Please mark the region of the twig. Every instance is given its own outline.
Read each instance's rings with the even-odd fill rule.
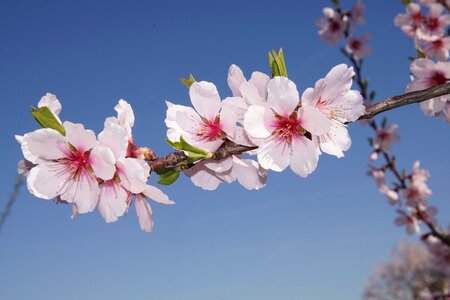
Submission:
[[[15,182],[13,190],[8,199],[6,206],[4,210],[0,215],[0,234],[2,229],[2,228],[10,214],[13,206],[17,199],[20,189],[25,182],[25,178],[21,175],[18,175]]]

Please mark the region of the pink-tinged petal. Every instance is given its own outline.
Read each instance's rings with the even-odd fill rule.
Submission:
[[[222,180],[217,177],[214,172],[209,169],[205,167],[203,162],[199,162],[193,167],[189,169],[184,171],[185,175],[189,177],[194,184],[195,185],[205,190],[214,190],[218,187]]]
[[[253,189],[257,190],[265,186],[266,180],[266,174],[261,174],[259,167],[259,165],[256,161],[248,159],[241,159],[234,155],[233,158],[233,172],[237,179],[240,184],[249,190],[253,190]]]
[[[134,194],[138,194],[143,192],[147,186],[146,182],[149,174],[143,166],[139,160],[132,158],[122,158],[117,161],[117,171],[119,175],[122,184],[124,188]]]
[[[237,120],[236,117],[230,107],[225,106],[221,109],[220,114],[220,126],[223,131],[227,134],[227,137],[233,137],[235,133],[236,129],[236,124]]]
[[[248,105],[243,98],[239,97],[226,97],[222,102],[222,108],[227,107],[229,107],[232,111],[236,117],[237,121],[242,122],[244,118],[245,113],[247,112],[248,106]]]
[[[301,126],[314,135],[320,135],[330,133],[332,121],[324,114],[316,108],[311,106],[306,105],[299,108],[299,118],[301,121]]]
[[[97,142],[95,134],[92,130],[86,130],[82,124],[75,124],[66,120],[63,124],[64,129],[65,127],[67,141],[77,149],[78,151],[83,152],[87,151],[91,149],[97,145]]]
[[[230,140],[237,144],[250,147],[255,146],[255,143],[250,139],[248,135],[242,127],[236,127],[236,129],[235,133],[233,137],[228,137]]]
[[[302,137],[293,141],[292,146],[292,157],[290,166],[293,172],[297,174],[302,177],[306,177],[310,174],[316,169],[319,158],[320,151],[318,145],[314,142],[306,138]]]
[[[328,112],[329,116],[334,119],[340,121],[341,123],[350,122],[356,121],[359,117],[363,115],[365,111],[365,107],[363,103],[363,98],[359,92],[355,90],[351,90],[346,93],[335,98],[324,111]]]
[[[66,201],[70,203],[75,203],[78,209],[78,213],[86,213],[90,212],[94,210],[98,202],[99,188],[98,183],[95,177],[86,170],[84,169],[79,172],[76,178],[72,178],[66,182],[67,188],[65,192],[60,195],[61,199]]]
[[[206,161],[203,163],[203,167],[204,166],[212,171],[217,172],[224,172],[228,171],[232,168],[233,164],[233,159],[230,157],[229,157],[219,161],[212,160]]]
[[[126,130],[119,125],[112,122],[105,123],[105,127],[103,131],[98,135],[98,139],[101,145],[108,147],[113,152],[115,159],[125,157],[127,152],[128,142],[129,138],[127,134]]]
[[[39,108],[45,106],[49,108],[50,110],[60,122],[61,122],[58,117],[59,113],[60,113],[62,108],[61,104],[54,94],[48,93],[45,96],[41,97],[40,101],[38,102],[38,106]]]
[[[242,83],[246,82],[246,80],[241,69],[236,65],[232,64],[234,65],[231,65],[228,71],[227,83],[230,88],[232,92],[233,96],[238,97],[242,96],[241,95],[239,88]]]
[[[153,228],[153,224],[152,209],[143,196],[139,195],[136,196],[135,204],[136,212],[140,226],[141,229],[146,232],[151,232]]]
[[[334,155],[339,158],[344,157],[343,151],[347,151],[351,145],[351,139],[348,133],[346,126],[338,122],[334,121],[332,125],[331,129],[329,133],[318,138],[320,147],[321,150],[327,154]]]
[[[165,121],[166,125],[169,129],[167,134],[169,139],[175,142],[179,141],[180,136],[186,137],[191,136],[194,138],[200,130],[203,123],[200,117],[194,109],[190,107],[179,105],[173,105],[168,108],[166,113],[166,117]]]
[[[217,90],[214,84],[204,81],[199,82],[194,82],[191,86],[189,90],[189,94],[193,105],[197,112],[203,117],[209,120],[209,121],[213,121],[219,112],[221,105],[221,100]]]
[[[320,97],[320,94],[323,89],[323,79],[319,79],[316,83],[315,88],[307,88],[303,93],[301,97],[301,99],[302,105],[315,106],[316,106],[317,103]]]
[[[247,133],[251,136],[255,138],[265,138],[270,136],[275,129],[272,125],[274,118],[273,112],[268,108],[262,106],[256,105],[251,105],[248,109],[244,117],[244,128]]]
[[[120,186],[116,184],[112,180],[104,183],[100,189],[99,196],[98,209],[100,213],[104,219],[106,223],[109,223],[117,221],[119,217],[123,216],[126,211],[128,206],[127,201],[130,195],[127,191]]]
[[[326,101],[333,99],[340,95],[347,93],[350,89],[352,84],[352,78],[354,75],[353,67],[349,67],[345,64],[341,64],[332,68],[329,72],[324,79],[324,88],[320,96]]]
[[[116,111],[118,115],[117,116],[120,125],[125,129],[126,129],[127,133],[131,136],[131,128],[134,126],[135,118],[133,110],[131,106],[128,102],[123,99],[120,99],[118,103],[114,108]]]
[[[21,145],[23,140],[23,136],[17,135],[15,135],[15,138],[17,142]]]
[[[257,88],[250,83],[248,82],[244,82],[240,87],[240,91],[242,95],[242,96],[245,100],[245,102],[249,105],[255,104],[264,105],[264,103],[261,98],[258,92]]]
[[[64,166],[60,164],[53,162],[49,162],[45,163],[42,163],[38,165],[31,169],[27,178],[27,182],[28,190],[34,195],[39,198],[46,199],[52,199],[62,193],[65,189],[66,184],[70,179],[70,174],[64,172]]]
[[[427,77],[431,75],[431,74],[434,70],[435,65],[434,65],[433,61],[430,60],[425,58],[418,58],[420,59],[416,59],[411,63],[410,68],[410,70],[413,75],[417,77]]]
[[[194,146],[195,146],[208,152],[215,152],[224,142],[224,140],[220,139],[214,140],[216,141],[195,140],[189,139],[190,138],[185,138],[186,141]]]
[[[280,172],[284,170],[289,164],[291,159],[291,146],[284,141],[273,136],[264,141],[259,147],[257,157],[258,157],[258,161],[264,169],[270,169],[274,171]]]
[[[67,148],[67,142],[65,137],[55,130],[48,128],[44,128],[25,134],[22,139],[21,147],[24,157],[29,161],[33,163],[39,163],[45,160],[52,160],[61,158],[65,156],[64,152]]]
[[[76,205],[77,204],[72,204],[72,210],[71,217],[69,217],[73,220],[75,220],[78,216],[78,209]]]
[[[112,179],[116,171],[116,167],[115,165],[116,161],[113,153],[110,148],[103,146],[95,146],[91,151],[89,157],[89,162],[94,172],[95,176],[104,180],[108,180]]]
[[[175,202],[169,199],[169,198],[167,195],[157,188],[153,186],[149,185],[147,185],[145,190],[143,192],[144,196],[155,201],[156,202],[163,204],[175,204]]]
[[[263,99],[267,99],[267,94],[268,94],[267,90],[267,86],[270,80],[269,76],[261,72],[253,72],[249,81],[249,83],[253,85],[257,89],[259,96]]]
[[[283,116],[289,116],[294,110],[299,103],[299,94],[296,86],[294,82],[285,77],[277,76],[270,80],[267,88],[268,90],[268,98],[267,102],[270,106],[277,113]]]

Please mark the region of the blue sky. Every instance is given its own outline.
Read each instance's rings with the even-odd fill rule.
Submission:
[[[202,191],[183,177],[171,187],[161,187],[177,204],[169,207],[153,204],[155,228],[151,235],[140,231],[133,209],[128,216],[113,224],[105,224],[98,212],[80,216],[75,222],[70,219],[70,207],[35,198],[24,188],[0,237],[0,299],[181,299],[186,300],[359,299],[367,277],[376,263],[386,259],[389,251],[400,240],[408,239],[404,231],[393,226],[394,210],[377,191],[374,182],[365,175],[368,165],[370,129],[351,123],[352,147],[342,159],[322,155],[316,172],[304,180],[290,172],[270,173],[267,187],[259,191],[248,191],[236,184],[224,186],[213,192]],[[101,131],[104,118],[114,115],[113,107],[121,97],[133,105],[136,117],[134,136],[137,144],[148,146],[163,156],[172,150],[165,143],[165,100],[189,106],[188,92],[178,79],[192,72],[197,79],[215,82],[223,98],[230,95],[226,82],[227,69],[231,63],[239,65],[248,77],[254,69],[268,73],[267,52],[273,48],[284,47],[289,75],[301,92],[327,73],[333,66],[346,61],[336,48],[330,48],[318,38],[315,22],[329,1],[95,1],[0,1],[0,77],[2,96],[2,125],[0,142],[2,157],[0,203],[2,208],[14,182],[17,161],[23,156],[13,136],[38,129],[28,110],[47,92],[55,93],[63,105],[62,119],[81,123],[97,132]],[[441,121],[423,116],[416,105],[384,114],[398,124],[402,142],[394,148],[401,166],[410,169],[417,158],[432,173],[430,184],[434,194],[430,201],[441,209],[438,216],[443,224],[448,224],[450,172],[448,126]],[[365,62],[364,74],[369,77],[378,99],[403,93],[409,78],[407,57],[414,54],[412,44],[393,24],[394,15],[404,10],[399,1],[367,1],[366,25],[358,29],[358,33],[371,32],[373,55]],[[343,7],[350,7],[354,2],[343,0]]]

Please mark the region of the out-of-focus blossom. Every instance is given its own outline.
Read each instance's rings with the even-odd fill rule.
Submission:
[[[417,29],[422,25],[426,17],[422,14],[420,5],[416,3],[411,3],[406,6],[406,14],[399,14],[395,17],[394,22],[396,26],[400,27],[403,32],[409,37],[414,38],[416,34]]]
[[[355,90],[351,90],[352,80],[354,73],[353,68],[343,64],[334,67],[325,77],[317,81],[314,88],[309,88],[305,90],[302,96],[302,127],[318,137],[318,142],[322,151],[326,153],[340,157],[344,156],[343,152],[349,149],[351,145],[351,140],[346,127],[345,123],[354,121],[364,114],[365,108],[363,104],[363,99],[359,92]]]
[[[366,21],[365,20],[363,15],[365,10],[365,6],[362,2],[361,0],[357,0],[354,5],[351,11],[350,12],[350,17],[349,15],[352,24],[365,24]]]
[[[427,56],[431,58],[435,58],[439,60],[444,61],[448,60],[449,56],[450,44],[450,37],[449,37],[440,36],[435,39],[428,41],[421,42],[423,51]]]
[[[441,271],[450,276],[450,247],[442,242],[441,240],[432,235],[428,235],[424,241],[427,246],[428,250],[433,254],[433,261],[435,266]],[[448,237],[449,231],[445,232]]]
[[[340,13],[329,7],[325,7],[323,10],[324,17],[317,20],[316,23],[320,28],[319,35],[323,40],[327,41],[330,46],[332,46],[338,42],[343,38],[345,30],[347,25],[343,19]]]
[[[400,139],[399,135],[397,135],[396,131],[399,125],[395,124],[391,124],[389,127],[385,128],[377,128],[376,132],[377,136],[376,137],[373,141],[373,145],[375,149],[380,149],[381,151],[388,152],[391,150],[393,143],[396,143],[400,141]]]
[[[432,41],[441,36],[444,35],[446,29],[450,24],[450,15],[445,13],[443,15],[444,7],[440,4],[431,4],[429,7],[429,12],[427,16],[417,29],[416,33],[418,39]]]
[[[264,169],[269,169],[280,172],[289,166],[297,174],[303,177],[307,176],[315,170],[319,157],[320,151],[317,143],[314,138],[312,140],[305,136],[306,131],[304,127],[305,123],[312,120],[305,120],[303,108],[299,107],[299,95],[296,86],[292,81],[285,77],[278,76],[270,80],[268,87],[268,94],[267,105],[251,105],[244,117],[244,127],[249,136],[255,139],[259,139],[258,157],[258,161]],[[309,130],[313,134],[323,134],[329,131],[329,120],[324,116],[316,120]]]
[[[243,159],[236,155],[233,155],[219,162],[211,161],[202,161],[198,163],[193,167],[185,171],[186,175],[191,178],[192,182],[196,185],[206,190],[215,190],[222,182],[231,183],[237,180],[241,185],[250,190],[257,190],[265,186],[267,174],[266,170],[260,167],[256,161],[249,159]]]
[[[399,197],[398,193],[394,190],[390,189],[386,184],[385,171],[381,169],[377,169],[373,167],[370,167],[369,172],[368,170],[367,175],[373,177],[376,181],[379,192],[386,195],[390,204],[393,205],[397,203],[399,199]]]
[[[410,67],[410,70],[412,74],[412,82],[407,86],[406,90],[407,92],[420,90],[444,84],[448,82],[450,77],[450,62],[439,62],[435,63],[429,59],[421,58],[413,61]],[[437,116],[443,114],[447,122],[450,122],[450,97],[448,94],[443,96],[437,97],[420,103],[421,110],[427,115],[430,116],[434,115]]]
[[[358,37],[354,36],[350,36],[347,40],[346,50],[353,55],[356,60],[359,60],[367,56],[371,53],[371,48],[367,45],[367,41],[371,38],[370,34],[365,34]]]
[[[168,128],[167,135],[169,139],[174,142],[178,142],[181,136],[190,144],[210,152],[217,150],[224,143],[224,138],[228,136],[233,137],[236,129],[236,119],[234,113],[227,106],[221,107],[221,100],[214,84],[203,81],[201,82],[194,82],[189,89],[190,98],[195,110],[190,107],[179,105],[175,105],[167,101],[168,108],[165,121]]]
[[[432,5],[433,4],[437,4],[442,5],[442,0],[419,0],[419,3],[425,6],[429,6],[428,7]],[[450,7],[450,0],[446,0],[444,1],[446,6],[449,7]]]
[[[403,211],[399,210],[398,209],[399,218],[398,216],[395,220],[395,224],[398,226],[405,226],[406,230],[406,231],[410,236],[414,233],[420,234],[420,229],[417,218],[416,218],[415,214],[408,214]]]
[[[411,207],[421,206],[422,207],[426,207],[428,198],[432,195],[432,192],[427,185],[426,182],[430,176],[428,171],[420,169],[420,161],[415,161],[413,168],[413,172],[410,177],[410,185],[403,190],[403,196],[407,201],[407,205]]]

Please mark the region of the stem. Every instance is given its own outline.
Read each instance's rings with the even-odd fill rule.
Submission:
[[[11,212],[13,206],[17,199],[20,189],[25,182],[25,177],[21,176],[23,175],[18,175],[15,182],[13,190],[10,195],[7,202],[6,206],[4,210],[0,215],[0,233],[5,223]]]

